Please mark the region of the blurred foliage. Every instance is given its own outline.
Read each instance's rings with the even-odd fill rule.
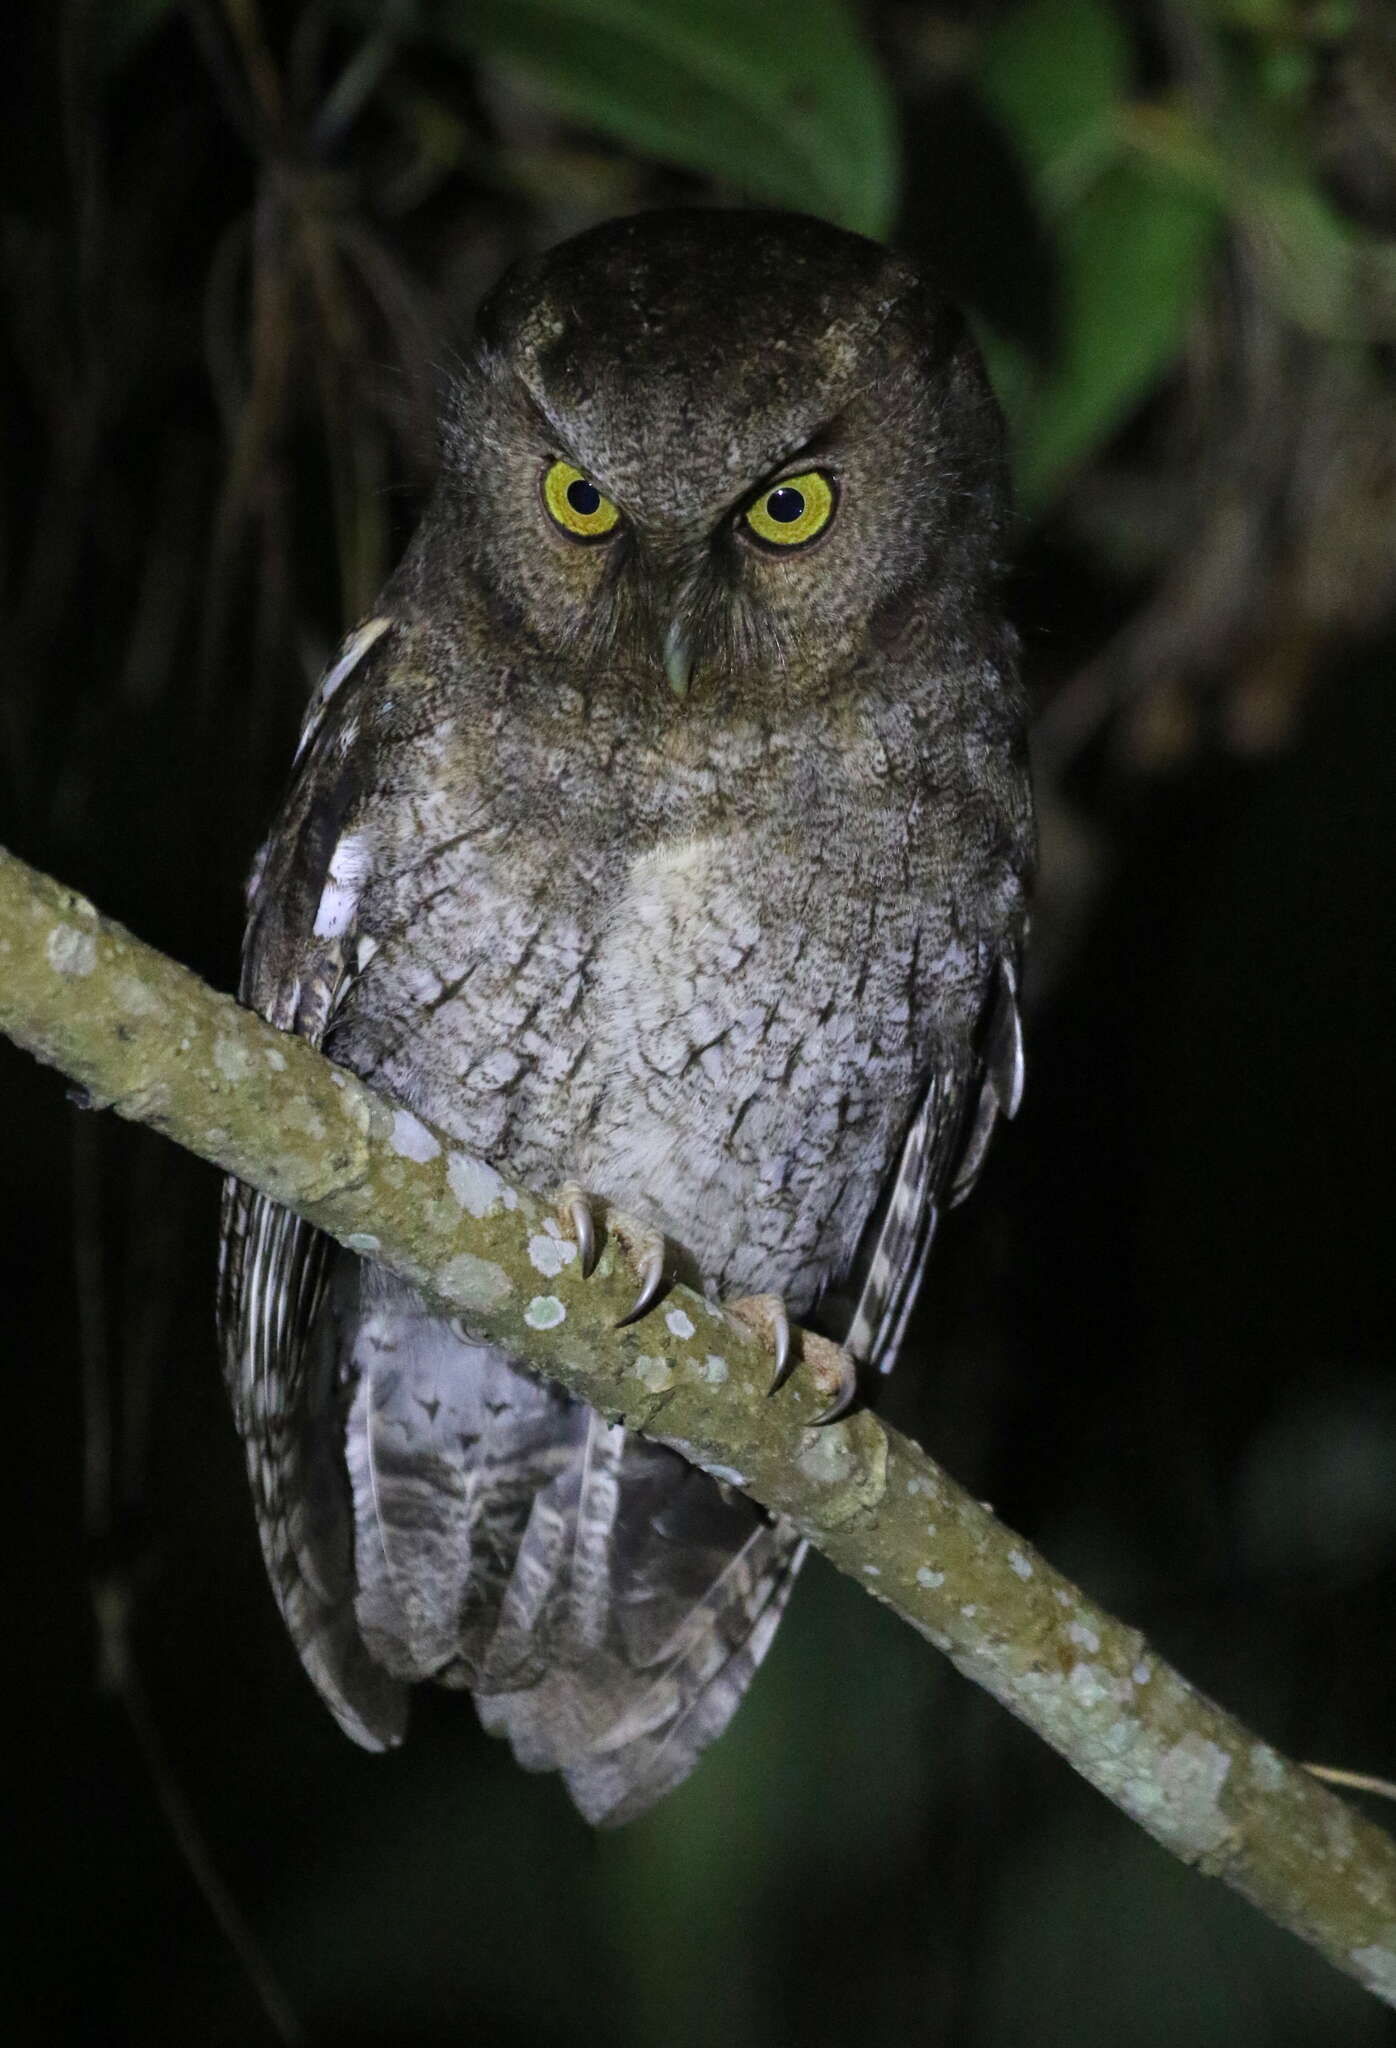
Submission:
[[[439,0],[424,12],[420,29],[444,47],[514,66],[558,113],[646,155],[745,189],[755,200],[821,215],[872,236],[888,232],[895,200],[894,114],[890,92],[842,0],[779,0],[757,7],[743,0],[613,0],[601,7],[588,0]]]
[[[1043,365],[988,331],[986,342],[996,382],[1013,421],[1020,493],[1034,507],[1098,447],[1171,365],[1207,278],[1207,261],[1222,225],[1219,208],[1168,168],[1159,169],[1131,144],[1126,121],[1132,97],[1134,57],[1126,27],[1104,0],[1028,0],[1005,17],[988,40],[976,75],[988,105],[1020,150],[1041,220],[1052,242],[1057,280],[1057,319],[1050,359]]]
[[[1396,313],[1396,254],[1388,237],[1365,232],[1334,208],[1312,145],[1310,99],[1324,42],[1352,24],[1351,13],[1269,3],[1173,9],[1172,33],[1188,30],[1187,71],[1146,94],[1137,85],[1141,54],[1122,15],[1105,0],[1026,0],[1002,16],[987,37],[974,74],[989,106],[1021,152],[1041,220],[1053,240],[1058,282],[1058,327],[1051,359],[1044,367],[988,331],[989,356],[1017,429],[1020,487],[1030,507],[1038,505],[1087,460],[1173,364],[1211,290],[1216,249],[1227,231],[1251,245],[1274,303],[1300,326],[1326,336],[1387,339]]]
[[[940,270],[975,322],[1011,415],[1024,518],[1014,595],[1034,696],[1043,828],[1028,1103],[968,1212],[950,1219],[892,1410],[1007,1516],[1269,1738],[1299,1753],[1394,1774],[1384,1645],[1396,1624],[1391,1035],[1396,571],[1396,13],[1382,0],[518,0],[72,0],[11,15],[0,232],[0,560],[7,656],[0,696],[0,836],[225,986],[235,977],[241,874],[280,789],[306,688],[393,562],[432,474],[436,391],[481,294],[506,264],[608,215],[656,204],[778,202],[891,236]],[[452,1698],[423,1699],[411,1745],[386,1761],[353,1752],[310,1696],[268,1600],[211,1346],[212,1178],[136,1131],[68,1117],[60,1088],[0,1046],[0,1270],[12,1334],[10,1434],[23,1474],[5,1593],[32,1718],[16,1802],[33,1924],[20,2039],[246,2043],[270,2032],[236,1948],[238,1915],[313,2039],[342,2042],[846,2043],[1367,2047],[1392,2029],[1353,1986],[1155,1849],[856,1590],[812,1569],[735,1728],[678,1796],[630,1832],[593,1841],[551,1784],[522,1777]]]
[[[1142,86],[1143,46],[1128,17],[1109,0],[1021,0],[981,11],[986,25],[966,42],[964,76],[1015,152],[1056,272],[1049,348],[1035,350],[982,324],[999,389],[1014,420],[1020,488],[1029,508],[1039,506],[1098,449],[1171,367],[1212,282],[1211,258],[1228,230],[1252,242],[1274,299],[1299,325],[1328,336],[1388,338],[1396,329],[1396,250],[1334,206],[1312,143],[1312,101],[1323,64],[1355,37],[1356,8],[1291,0],[1176,0],[1159,31],[1186,51],[1185,63]],[[565,120],[675,169],[718,180],[738,197],[818,213],[870,235],[886,235],[895,220],[897,147],[891,90],[844,0],[606,0],[342,0],[306,14],[342,15],[365,40],[318,112],[315,139],[333,142],[383,84],[399,47],[476,58]],[[130,0],[99,15],[107,63],[119,64],[168,14],[175,0]],[[447,104],[422,95],[404,109],[424,149],[455,155],[463,143]],[[253,21],[252,11],[230,6],[231,20]]]

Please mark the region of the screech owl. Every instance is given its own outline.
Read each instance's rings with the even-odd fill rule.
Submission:
[[[998,608],[1005,498],[1000,418],[963,322],[927,275],[873,243],[796,215],[693,210],[632,217],[591,231],[508,275],[489,300],[444,412],[439,486],[402,566],[325,678],[306,718],[289,796],[252,884],[243,999],[561,1206],[586,1264],[595,1202],[613,1205],[678,1247],[712,1297],[780,1296],[791,1316],[820,1322],[867,1372],[893,1362],[940,1209],[974,1182],[997,1114],[1015,1110],[1023,1076],[1016,993],[1033,831],[1014,640]],[[680,1780],[729,1719],[772,1637],[803,1554],[796,1531],[662,1448],[607,1423],[258,1195],[228,1187],[220,1307],[227,1369],[273,1587],[303,1662],[344,1730],[370,1749],[398,1741],[414,1681],[464,1688],[526,1768],[557,1770],[589,1820],[629,1819]],[[641,1317],[662,1289],[656,1236],[636,1254]],[[767,1317],[780,1378],[785,1330]]]

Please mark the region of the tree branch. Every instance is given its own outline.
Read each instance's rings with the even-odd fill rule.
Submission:
[[[1385,2001],[1396,2006],[1396,1841],[1192,1689],[1131,1630],[1099,1609],[903,1437],[866,1412],[818,1431],[807,1426],[834,1388],[833,1347],[805,1333],[800,1367],[778,1397],[764,1395],[770,1359],[741,1323],[682,1286],[634,1328],[615,1329],[634,1292],[624,1251],[610,1238],[589,1281],[547,1205],[422,1122],[101,917],[87,902],[0,851],[0,1030],[83,1085],[93,1103],[152,1126],[415,1283],[486,1337],[605,1414],[667,1444],[797,1523],[818,1549],[950,1657],[1167,1849],[1226,1881]]]

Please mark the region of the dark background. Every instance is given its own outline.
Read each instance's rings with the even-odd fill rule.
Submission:
[[[110,2],[10,9],[4,47],[0,755],[0,837],[223,987],[235,981],[242,873],[279,793],[306,690],[400,548],[430,473],[432,388],[480,293],[508,260],[615,212],[684,199],[805,204],[937,261],[972,309],[1015,422],[1023,514],[1014,596],[1036,708],[1044,861],[1030,999],[1028,1097],[971,1206],[951,1219],[889,1409],[1003,1516],[1267,1739],[1295,1755],[1395,1776],[1396,1382],[1392,1376],[1396,446],[1396,28],[1383,0],[1035,0],[1009,8],[633,0],[603,33],[576,3],[394,5]],[[0,1043],[0,1262],[7,1343],[7,1663],[25,1725],[6,1750],[19,1877],[5,2031],[19,2041],[257,2043],[298,2028],[320,2043],[1013,2044],[1373,2044],[1396,2032],[1377,2004],[1213,1883],[1173,1862],[883,1610],[814,1559],[748,1705],[690,1783],[641,1824],[593,1839],[554,1784],[517,1773],[457,1697],[423,1697],[405,1751],[371,1759],[344,1742],[304,1681],[266,1589],[211,1339],[216,1177],[149,1135],[70,1107],[62,1082]]]

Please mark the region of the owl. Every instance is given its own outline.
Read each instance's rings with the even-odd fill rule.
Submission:
[[[894,1361],[940,1212],[975,1181],[997,1116],[1016,1109],[1023,1075],[1017,991],[1033,833],[1015,646],[998,598],[1006,506],[1001,421],[965,323],[923,271],[872,242],[798,215],[685,209],[602,225],[510,273],[491,295],[445,404],[436,492],[400,569],[325,676],[306,718],[287,800],[253,877],[243,999],[558,1206],[560,1245],[586,1271],[609,1218],[636,1269],[635,1319],[656,1314],[675,1271],[765,1329],[775,1385],[788,1368],[789,1319],[810,1321],[843,1343],[851,1382]],[[303,1663],[344,1731],[371,1750],[399,1742],[415,1684],[463,1688],[526,1769],[556,1771],[589,1821],[626,1821],[679,1782],[729,1720],[775,1632],[803,1556],[797,1531],[668,1450],[602,1418],[261,1195],[228,1186],[219,1308],[227,1374],[273,1589]]]

